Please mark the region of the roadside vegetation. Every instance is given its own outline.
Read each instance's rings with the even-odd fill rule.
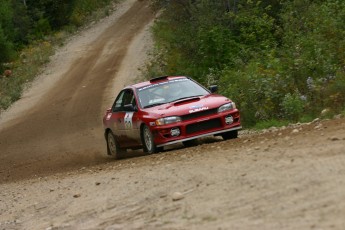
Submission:
[[[49,58],[54,52],[55,47],[63,44],[64,40],[80,27],[109,14],[114,9],[114,3],[121,1],[119,0],[41,0],[37,1],[23,0],[0,0],[0,112],[8,108],[12,103],[20,98],[24,87],[27,83],[32,81],[42,68],[49,60]]]
[[[189,75],[205,85],[218,84],[221,93],[233,99],[241,110],[243,122],[246,127],[252,127],[258,124],[266,126],[270,124],[303,121],[309,121],[318,116],[331,117],[336,114],[345,112],[345,1],[335,0],[296,0],[280,1],[264,0],[260,1],[254,0],[241,1],[237,0],[222,0],[218,1],[204,0],[182,1],[152,0],[152,4],[156,10],[161,10],[161,15],[154,25],[153,31],[156,44],[153,61],[148,65],[148,76],[165,75]]]

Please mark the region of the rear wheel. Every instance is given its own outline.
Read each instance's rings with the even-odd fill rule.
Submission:
[[[108,155],[112,156],[113,158],[118,159],[122,157],[125,151],[121,149],[120,148],[113,133],[110,130],[107,134],[107,145]]]
[[[148,126],[144,125],[141,130],[141,135],[142,143],[144,151],[150,154],[158,152],[162,150],[162,148],[160,148],[155,145],[153,136]]]
[[[231,131],[223,133],[221,135],[224,140],[234,139],[238,137],[238,130],[233,130],[235,131]]]

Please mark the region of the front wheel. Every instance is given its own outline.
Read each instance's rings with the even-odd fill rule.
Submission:
[[[234,139],[238,137],[238,130],[233,130],[235,131],[231,131],[223,133],[221,135],[224,140]]]
[[[159,148],[155,145],[153,136],[148,126],[145,125],[142,127],[141,134],[142,143],[144,151],[145,152],[150,154],[158,152],[162,150],[162,148]]]

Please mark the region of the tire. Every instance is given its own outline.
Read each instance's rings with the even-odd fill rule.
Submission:
[[[162,151],[163,148],[159,148],[155,145],[153,136],[148,126],[144,125],[143,124],[141,131],[141,139],[143,147],[144,152],[149,153],[149,154],[156,153],[160,151]]]
[[[116,159],[121,159],[119,158],[123,157],[125,151],[121,149],[120,148],[113,133],[110,130],[107,134],[107,149],[108,155]]]
[[[238,130],[233,130],[235,131],[231,131],[223,133],[221,135],[224,140],[234,139],[238,137]]]
[[[183,141],[182,144],[186,147],[190,147],[197,146],[199,143],[198,139],[191,139],[193,140]]]

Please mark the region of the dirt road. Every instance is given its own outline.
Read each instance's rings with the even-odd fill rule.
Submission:
[[[102,113],[113,99],[113,93],[139,76],[138,69],[142,64],[151,43],[148,29],[154,18],[145,1],[128,0],[120,5],[114,15],[88,29],[73,39],[54,56],[46,71],[18,103],[0,119],[0,229],[223,229],[345,229],[345,119],[341,118],[328,121],[316,121],[306,124],[298,124],[278,129],[274,128],[258,133],[243,131],[237,140],[223,141],[217,138],[205,138],[199,146],[187,148],[176,145],[174,149],[151,155],[145,155],[140,151],[129,153],[131,157],[116,161],[104,157],[105,149],[102,133],[101,120]]]
[[[28,107],[23,111],[11,112],[12,120],[6,122],[6,128],[1,128],[0,137],[0,179],[7,181],[23,178],[34,175],[43,175],[50,171],[54,172],[104,162],[104,140],[102,136],[101,119],[104,112],[110,102],[107,98],[115,96],[116,91],[113,83],[121,87],[127,82],[123,82],[123,72],[121,81],[114,82],[122,63],[133,40],[153,19],[153,15],[146,1],[127,1],[112,19],[112,24],[104,23],[100,26],[108,28],[95,29],[80,36],[81,41],[65,48],[64,53],[60,54],[58,64],[64,64],[59,66],[59,77],[56,72],[49,78],[56,82],[48,89],[42,85],[35,92],[40,95],[30,96],[35,98],[40,97],[35,103],[29,102],[34,106]],[[132,54],[132,58],[136,61],[139,57]],[[133,80],[137,76],[130,76],[126,79]],[[71,59],[68,62],[64,61],[65,58]],[[83,38],[91,35],[93,38]],[[94,32],[99,36],[93,36]],[[27,106],[23,102],[21,106]]]

